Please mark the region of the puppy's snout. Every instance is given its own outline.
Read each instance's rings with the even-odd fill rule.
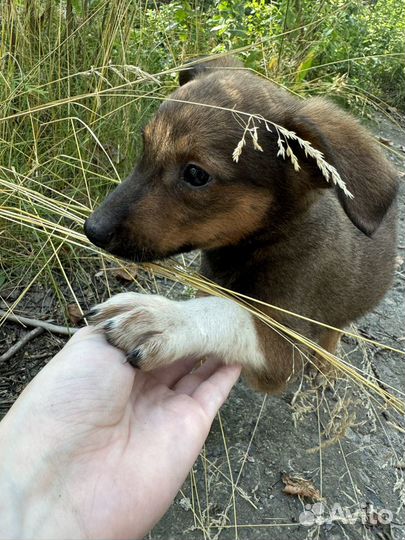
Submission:
[[[108,247],[111,243],[114,237],[115,232],[113,227],[109,224],[90,216],[85,222],[84,227],[84,231],[89,240],[94,244],[99,247],[104,249]]]

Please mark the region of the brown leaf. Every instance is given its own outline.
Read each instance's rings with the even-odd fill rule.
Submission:
[[[311,500],[318,501],[322,500],[319,490],[317,490],[312,482],[303,478],[296,476],[297,477],[292,477],[287,474],[282,474],[282,480],[285,485],[283,492],[289,495],[294,496],[311,499]]]
[[[392,146],[393,144],[394,143],[390,140],[381,136],[379,136],[378,139],[381,143],[387,146]]]
[[[70,304],[67,306],[67,310],[70,322],[75,325],[76,325],[82,320],[83,314],[83,313],[81,309],[78,305],[74,303],[75,304]]]
[[[121,268],[112,269],[110,273],[110,275],[111,275],[119,280],[127,282],[133,282],[134,280],[137,276],[138,270],[138,266],[135,264],[131,264]]]
[[[108,276],[114,277],[121,281],[129,282],[133,282],[136,278],[138,273],[138,264],[129,264],[124,267],[107,269]],[[105,270],[100,270],[93,276],[96,278],[101,278],[106,274]]]

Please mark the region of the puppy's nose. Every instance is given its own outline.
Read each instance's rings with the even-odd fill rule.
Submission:
[[[86,235],[91,242],[97,246],[101,248],[106,248],[111,242],[113,238],[114,234],[114,230],[109,226],[107,226],[91,217],[85,221],[84,226],[84,231]]]

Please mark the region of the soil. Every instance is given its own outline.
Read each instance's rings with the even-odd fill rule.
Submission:
[[[168,513],[147,537],[154,540],[184,537],[188,539],[266,539],[270,538],[300,540],[307,538],[335,540],[380,539],[405,540],[405,418],[382,404],[375,394],[344,378],[338,378],[333,387],[316,386],[311,378],[305,378],[300,388],[292,386],[283,396],[264,396],[254,392],[241,381],[235,387],[214,424],[205,446],[189,477]],[[397,270],[393,287],[382,303],[371,313],[358,322],[354,332],[404,351],[405,338],[405,180],[402,176],[399,198],[400,224]],[[0,363],[0,417],[5,414],[25,386],[62,346],[66,339],[45,332],[8,360]],[[366,376],[377,376],[383,388],[405,392],[405,359],[398,354],[345,336],[340,353],[350,363],[362,369]],[[19,305],[19,313],[62,323],[61,303],[51,288],[40,284],[30,289]],[[398,169],[404,173],[405,121],[399,114],[396,122],[390,122],[381,113],[374,127],[385,142],[392,141],[396,154],[389,154]],[[108,286],[94,268],[86,276],[76,275],[78,300],[84,308],[108,297]],[[113,292],[130,289],[139,290],[139,283],[148,291],[162,292],[176,298],[190,296],[190,291],[181,285],[158,280],[140,271],[135,284],[110,283]],[[283,493],[285,482],[296,477],[312,483],[321,496],[321,502]],[[27,332],[20,326],[9,322],[0,328],[0,355]],[[23,289],[9,290],[3,286],[0,294],[9,304]],[[69,292],[61,278],[60,295],[69,299]],[[301,480],[301,494],[305,495],[310,486]]]

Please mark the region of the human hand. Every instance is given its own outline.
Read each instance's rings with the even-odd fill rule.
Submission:
[[[26,388],[0,425],[0,489],[2,496],[0,503],[0,538],[120,538],[141,538],[165,513],[189,472],[208,434],[213,418],[240,374],[240,366],[222,366],[211,359],[191,374],[190,370],[196,361],[187,360],[145,373],[123,363],[124,355],[106,342],[104,336],[90,327],[79,331]]]

